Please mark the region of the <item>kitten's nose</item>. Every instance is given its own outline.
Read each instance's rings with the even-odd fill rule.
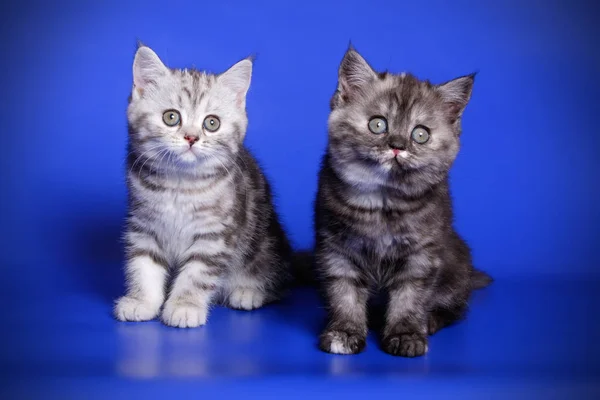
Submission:
[[[190,145],[191,146],[193,146],[199,139],[199,137],[194,135],[185,135],[184,138]]]
[[[396,156],[400,151],[402,151],[406,150],[406,146],[404,141],[403,140],[395,139],[391,139],[389,143],[389,146],[393,151]]]

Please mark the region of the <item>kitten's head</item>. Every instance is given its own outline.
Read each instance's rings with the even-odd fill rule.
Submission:
[[[329,152],[335,167],[344,179],[355,185],[364,187],[380,185],[395,187],[412,194],[416,194],[442,181],[447,174],[459,150],[460,122],[462,113],[469,100],[475,75],[464,76],[440,85],[434,85],[427,81],[421,81],[409,74],[377,73],[355,49],[351,48],[346,52],[339,69],[338,87],[331,101],[332,110],[329,120]]]
[[[214,75],[194,70],[176,70],[167,68],[150,48],[143,46],[138,48],[133,65],[133,86],[128,109],[128,118],[130,129],[130,144],[137,156],[147,159],[154,168],[174,168],[195,171],[207,167],[218,165],[231,159],[238,151],[243,141],[247,126],[247,117],[245,107],[245,101],[252,74],[252,62],[248,59],[242,60],[220,75]]]

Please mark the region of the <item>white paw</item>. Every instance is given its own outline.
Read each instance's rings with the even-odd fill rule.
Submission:
[[[114,309],[114,314],[117,319],[121,321],[146,321],[154,319],[158,314],[161,305],[157,306],[149,302],[125,296],[117,300]]]
[[[188,304],[170,304],[167,302],[163,310],[161,318],[164,323],[169,326],[183,328],[191,328],[200,326],[206,324],[207,320],[208,311],[207,307],[201,307]]]
[[[265,300],[265,296],[262,292],[257,289],[249,288],[238,288],[233,291],[229,297],[229,303],[231,307],[237,309],[250,310],[255,309],[260,307],[264,304]]]
[[[334,337],[331,342],[329,352],[335,354],[352,354],[352,352],[347,346],[340,338],[336,337]]]
[[[365,337],[357,333],[353,333],[336,330],[330,330],[323,333],[320,338],[319,347],[324,351],[335,354],[355,354],[360,352],[365,348],[366,344]]]

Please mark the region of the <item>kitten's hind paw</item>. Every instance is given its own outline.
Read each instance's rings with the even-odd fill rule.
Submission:
[[[130,297],[124,296],[117,300],[114,309],[114,317],[120,321],[146,321],[154,319],[159,314],[160,305],[157,306],[151,303]]]
[[[396,356],[411,357],[423,356],[428,350],[427,338],[424,335],[417,333],[412,334],[405,334],[391,335],[383,338],[382,345],[384,351],[389,354]]]
[[[443,317],[433,312],[429,314],[428,319],[428,335],[432,335],[436,333],[447,325],[448,323]]]
[[[431,311],[428,316],[428,331],[429,335],[433,335],[440,330],[454,323],[464,317],[465,312],[463,307],[457,307],[459,308],[451,309],[437,308]]]
[[[339,330],[329,330],[322,333],[319,344],[320,349],[326,352],[337,354],[356,354],[361,352],[366,347],[366,340],[365,336],[359,333],[350,332],[346,332]]]
[[[183,328],[191,328],[205,325],[207,321],[208,309],[205,307],[201,307],[189,304],[179,304],[181,303],[170,304],[167,302],[163,310],[161,317],[163,323],[169,326]]]
[[[265,302],[265,294],[258,289],[252,288],[235,288],[229,297],[229,304],[231,308],[245,310],[250,310],[258,308],[262,306]]]

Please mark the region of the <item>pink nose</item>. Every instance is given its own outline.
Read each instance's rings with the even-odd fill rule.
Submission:
[[[189,135],[185,135],[184,138],[190,145],[191,146],[195,144],[199,139],[199,137],[197,136]]]
[[[395,148],[394,147],[393,152],[394,156],[397,156],[399,154],[400,150]]]

